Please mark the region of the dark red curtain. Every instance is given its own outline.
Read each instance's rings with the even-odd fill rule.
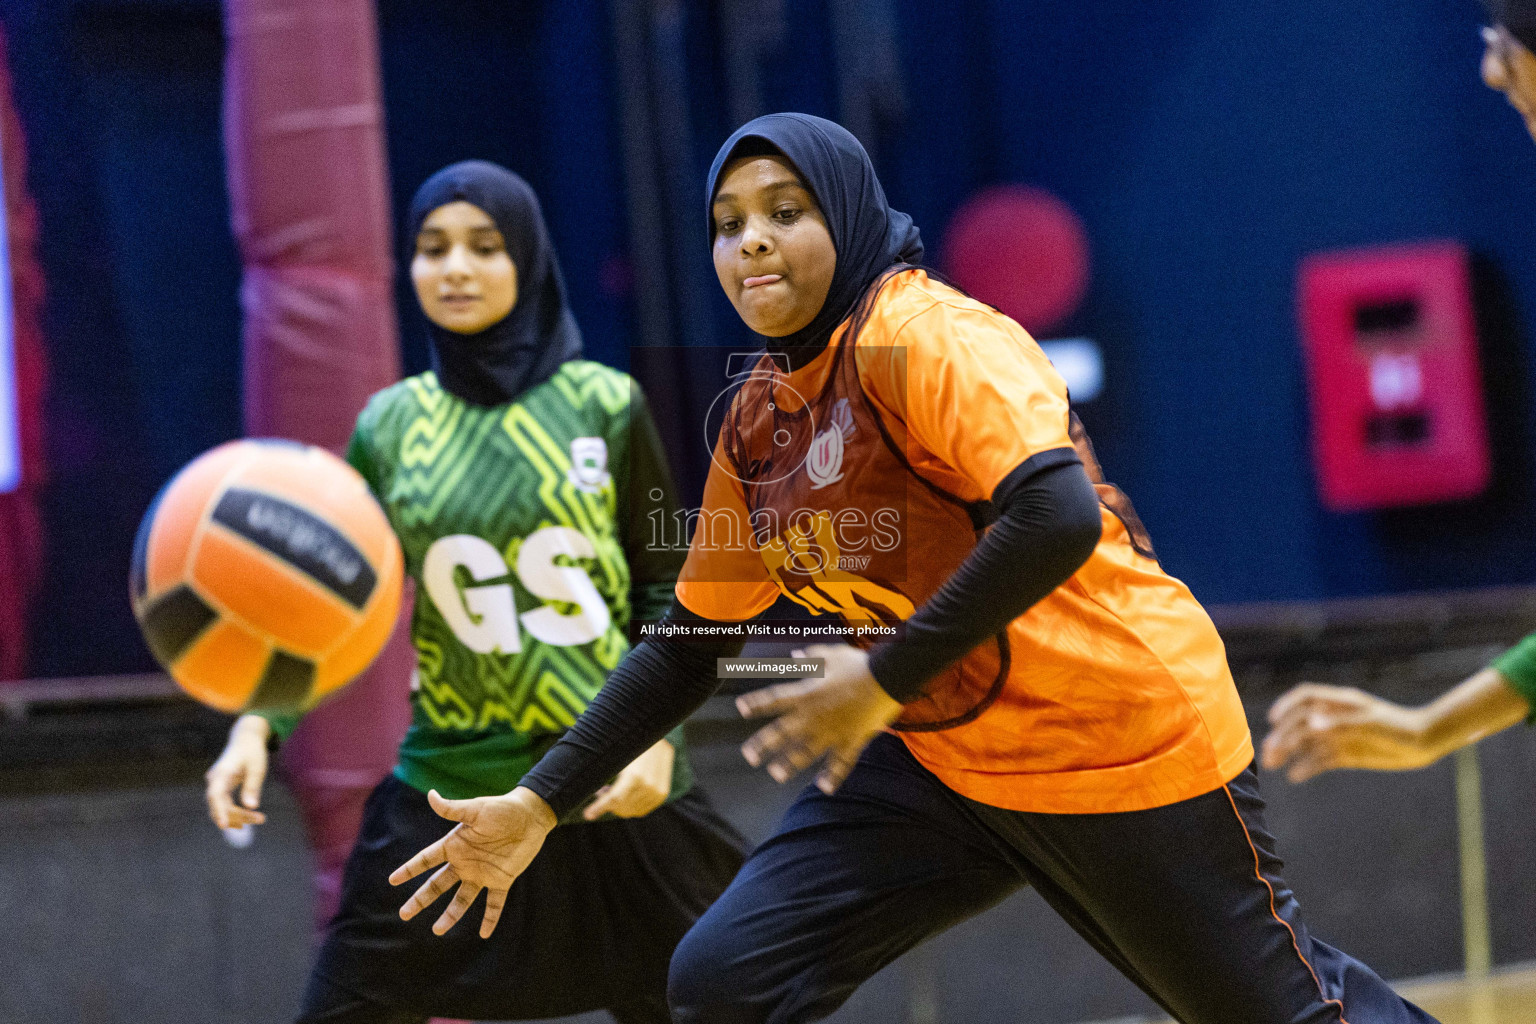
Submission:
[[[367,396],[399,378],[399,358],[393,305],[390,213],[375,13],[372,0],[225,0],[226,49],[224,127],[232,222],[243,262],[244,419],[248,435],[289,437],[340,451]],[[409,720],[408,682],[413,656],[403,625],[370,671],[308,717],[284,747],[284,768],[302,808],[316,860],[316,922],[326,922],[334,908],[343,864],[355,837],[365,796],[394,762],[395,750]]]
[[[43,536],[38,499],[46,479],[43,425],[43,399],[46,383],[46,360],[43,348],[41,321],[44,286],[37,250],[39,227],[37,209],[27,189],[27,152],[22,127],[14,106],[4,33],[0,29],[0,158],[3,162],[5,216],[11,275],[17,399],[22,461],[21,487],[0,497],[0,680],[19,679],[27,673],[27,607],[40,579],[43,551]]]

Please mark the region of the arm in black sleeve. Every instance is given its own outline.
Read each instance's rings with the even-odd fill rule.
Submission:
[[[739,656],[744,641],[731,636],[712,641],[658,637],[644,640],[625,656],[585,712],[519,783],[541,796],[560,819],[685,719],[717,690],[716,658]],[[710,624],[674,601],[661,625],[679,624],[694,628]]]
[[[873,677],[890,696],[903,703],[918,699],[929,679],[988,639],[1072,576],[1088,560],[1100,538],[1102,528],[1098,495],[1080,463],[1074,461],[1042,469],[1022,464],[997,487],[992,498],[1001,515],[965,560],[931,598],[908,619],[902,638],[873,648],[868,664]]]
[[[631,572],[631,622],[656,622],[672,604],[674,586],[687,554],[685,546],[669,544],[675,529],[682,533],[676,517],[679,504],[664,450],[643,392],[636,385],[632,389],[626,424],[627,445],[614,465],[618,526],[621,542]]]

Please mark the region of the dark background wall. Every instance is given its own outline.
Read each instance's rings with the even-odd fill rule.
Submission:
[[[648,322],[641,290],[665,255],[672,344],[739,341],[742,330],[706,273],[699,185],[715,147],[748,110],[794,108],[862,123],[894,204],[913,213],[935,248],[951,213],[975,189],[1004,180],[1040,184],[1067,199],[1085,219],[1094,245],[1094,281],[1084,308],[1058,331],[1099,339],[1109,366],[1105,395],[1082,409],[1110,472],[1136,499],[1167,565],[1208,602],[1289,601],[1536,580],[1530,366],[1536,339],[1536,148],[1501,99],[1477,82],[1476,0],[1297,0],[1289,5],[969,0],[729,0],[649,3],[641,66],[619,52],[610,0],[380,0],[382,54],[397,214],[420,179],[451,159],[497,159],[528,177],[542,196],[591,356],[622,366]],[[149,669],[124,593],[131,533],[156,488],[190,457],[239,432],[238,267],[228,229],[219,128],[221,29],[216,0],[0,0],[43,223],[51,367],[48,581],[34,616],[35,676]],[[50,1019],[62,990],[81,1019],[278,1020],[290,1009],[307,957],[302,840],[284,799],[253,851],[228,851],[198,809],[198,779],[224,729],[219,720],[160,777],[123,779],[119,762],[94,757],[97,778],[44,785],[31,764],[0,790],[0,877],[43,877],[36,901],[12,887],[0,949],[32,950],[0,998],[0,1019]],[[1490,497],[1462,506],[1370,517],[1327,514],[1314,498],[1293,303],[1296,262],[1316,249],[1432,237],[1462,238],[1478,250],[1502,479]],[[1268,780],[1272,819],[1313,927],[1395,978],[1459,968],[1454,800],[1449,765],[1404,778],[1345,776],[1296,789]],[[904,1020],[918,997],[940,999],[954,1020],[1072,1020],[1146,1011],[1146,1002],[1026,893],[892,968],[859,994],[840,1020]],[[1532,958],[1531,742],[1515,731],[1484,746],[1495,954],[1501,964]],[[740,765],[733,736],[699,737],[701,764],[728,810],[759,837],[787,795]],[[1346,638],[1339,649],[1243,682],[1254,715],[1295,678],[1336,678],[1376,685],[1392,672],[1334,666],[1380,645]],[[638,192],[628,119],[636,79],[656,105],[655,180]],[[1395,696],[1422,701],[1487,656],[1483,648]],[[638,203],[662,211],[664,241],[634,236]],[[676,447],[681,476],[697,486],[704,454],[692,444]],[[714,379],[652,378],[682,395],[713,395]],[[404,317],[406,368],[426,366],[420,331]],[[162,912],[172,876],[185,899],[174,921]],[[1486,648],[1512,639],[1528,622],[1476,638]],[[114,736],[94,719],[79,728],[103,743]],[[42,723],[38,744],[64,746]]]
[[[1471,0],[1392,1],[1372,6],[1313,0],[1286,5],[1097,3],[789,0],[764,5],[745,46],[739,2],[652,4],[650,88],[676,106],[670,173],[657,186],[677,259],[670,296],[678,342],[738,340],[742,330],[706,273],[699,185],[712,152],[743,110],[794,108],[864,123],[892,202],[914,214],[934,249],[954,208],[977,188],[1003,180],[1040,184],[1067,199],[1087,222],[1095,277],[1084,308],[1058,332],[1091,334],[1107,353],[1107,392],[1082,410],[1110,472],[1134,497],[1167,565],[1209,603],[1288,600],[1527,581],[1536,576],[1536,495],[1531,489],[1533,405],[1525,391],[1536,261],[1536,151],[1514,114],[1477,80],[1479,6]],[[51,362],[48,585],[36,609],[33,675],[78,674],[148,667],[123,595],[132,528],[156,487],[189,457],[238,432],[238,268],[228,230],[218,125],[222,28],[213,0],[0,0],[43,222]],[[381,0],[380,15],[390,162],[399,210],[424,176],[454,158],[498,159],[528,177],[542,196],[591,356],[621,365],[639,332],[636,288],[648,272],[632,235],[623,130],[625,65],[617,59],[610,3]],[[1376,516],[1328,514],[1317,504],[1307,450],[1306,405],[1293,309],[1296,262],[1319,248],[1433,237],[1462,238],[1483,254],[1502,479],[1491,496],[1462,506]],[[420,333],[409,315],[403,333],[409,370],[426,366]],[[704,452],[679,448],[683,479],[696,482]],[[671,381],[672,387],[713,392],[713,381]],[[864,35],[848,36],[849,12],[864,18]]]

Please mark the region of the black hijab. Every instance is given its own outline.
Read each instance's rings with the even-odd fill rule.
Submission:
[[[1536,54],[1536,3],[1531,0],[1486,0],[1486,6],[1493,21],[1507,29],[1525,48]]]
[[[820,206],[837,253],[834,275],[825,303],[811,323],[799,331],[781,338],[764,338],[769,352],[787,352],[792,366],[804,365],[822,351],[836,327],[847,317],[870,284],[895,263],[918,263],[924,252],[919,232],[908,215],[891,209],[866,151],[851,133],[831,121],[800,113],[777,113],[756,118],[737,130],[721,147],[709,172],[706,195],[706,213],[711,245],[715,235],[712,206],[722,172],[733,158],[777,152],[789,160]]]
[[[549,379],[563,363],[582,355],[582,337],[567,303],[562,278],[536,195],[521,177],[491,162],[465,161],[445,167],[421,185],[411,203],[406,239],[408,263],[414,256],[416,239],[426,218],[438,207],[460,200],[473,204],[494,220],[517,272],[517,300],[510,314],[477,334],[462,335],[427,321],[433,367],[444,389],[464,400],[484,407],[509,403],[530,388]]]

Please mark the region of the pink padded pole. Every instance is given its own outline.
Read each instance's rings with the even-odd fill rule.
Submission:
[[[43,412],[47,373],[42,318],[44,279],[38,252],[39,221],[37,207],[27,187],[27,151],[21,123],[14,105],[4,32],[0,32],[0,161],[3,178],[4,225],[9,258],[15,394],[21,453],[22,480],[17,488],[0,496],[0,682],[19,679],[27,673],[27,608],[42,578],[44,547],[39,501],[47,477],[43,428]]]
[[[289,437],[341,451],[368,395],[398,380],[400,370],[393,304],[390,216],[375,14],[372,0],[224,0],[226,48],[224,131],[233,228],[243,260],[244,419],[247,435]],[[356,834],[365,795],[392,765],[399,740],[409,722],[408,682],[413,656],[404,626],[409,617],[409,602],[390,645],[366,674],[308,717],[285,746],[284,765],[302,808],[316,859],[316,921],[323,924],[334,910],[342,866]]]

